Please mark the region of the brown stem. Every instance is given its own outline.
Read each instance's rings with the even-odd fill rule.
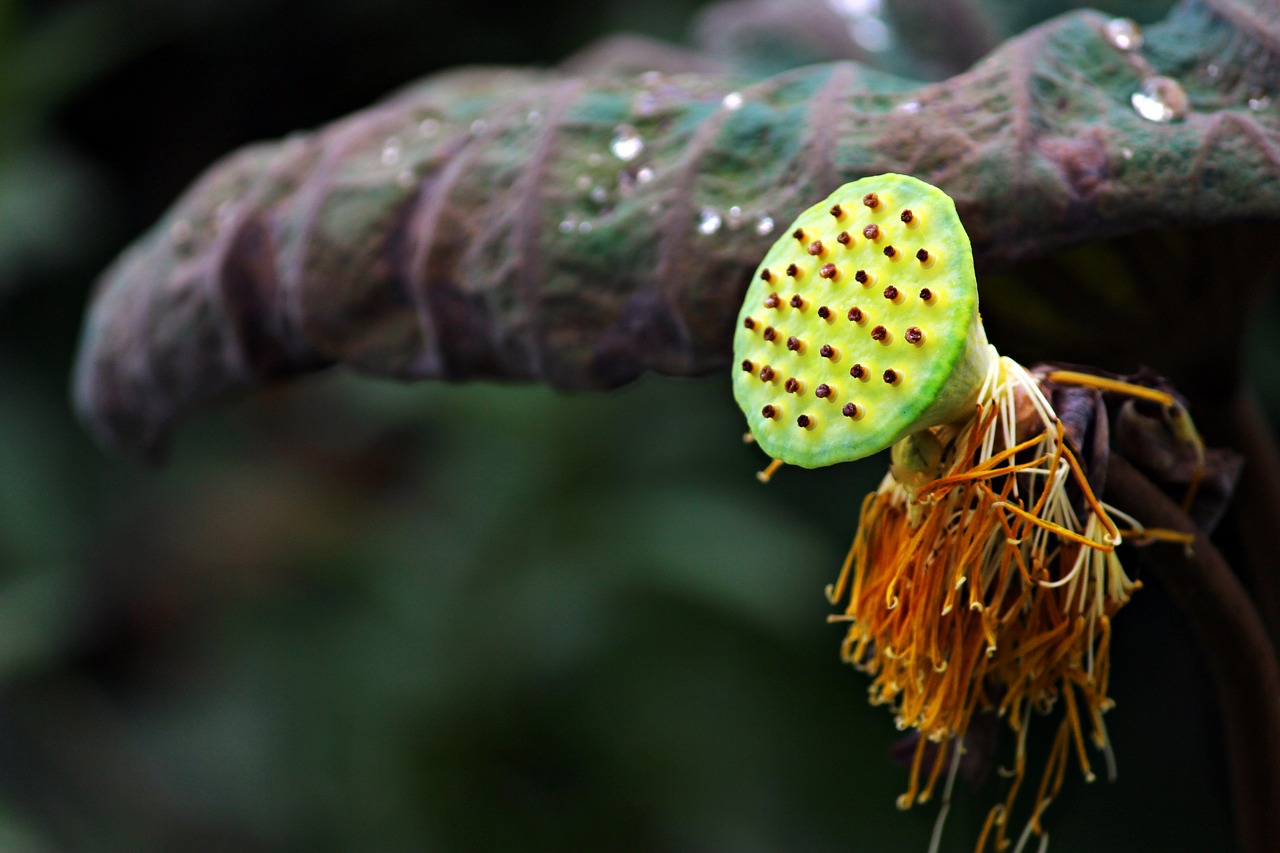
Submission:
[[[1199,639],[1215,679],[1224,720],[1236,818],[1242,850],[1246,853],[1269,853],[1280,849],[1280,708],[1280,670],[1266,630],[1255,606],[1227,563],[1205,535],[1176,504],[1122,457],[1113,454],[1109,460],[1106,499],[1147,525],[1191,533],[1196,538],[1189,552],[1177,545],[1156,543],[1143,551],[1148,563],[1186,614]]]
[[[1235,510],[1238,530],[1247,560],[1247,573],[1245,577],[1275,645],[1280,643],[1280,540],[1275,535],[1276,526],[1280,521],[1280,455],[1265,418],[1251,390],[1243,387],[1233,398],[1230,423],[1233,443],[1246,459],[1236,491]]]

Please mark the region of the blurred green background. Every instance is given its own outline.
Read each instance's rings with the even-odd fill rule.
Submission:
[[[698,10],[695,0],[567,0],[529,6],[484,0],[173,0],[0,3],[0,851],[486,850],[859,851],[925,850],[935,808],[894,809],[907,774],[888,754],[898,736],[886,711],[865,705],[866,679],[838,662],[839,626],[827,625],[823,586],[834,578],[851,536],[861,496],[881,477],[880,461],[813,472],[786,470],[767,488],[753,479],[764,458],[739,440],[744,428],[724,380],[647,380],[615,394],[568,397],[538,387],[398,385],[333,372],[194,417],[158,469],[111,457],[94,447],[69,412],[67,383],[82,310],[95,275],[209,163],[235,146],[327,122],[432,69],[465,63],[551,64],[603,34],[626,29],[681,42]],[[1075,775],[1050,812],[1054,850],[1225,850],[1233,846],[1216,712],[1192,638],[1157,584],[1149,583],[1116,625],[1112,729],[1121,779],[1086,787]],[[976,794],[960,788],[943,850],[970,850],[987,807],[1002,788],[995,776]],[[1060,2],[986,4],[1011,33],[1061,9]],[[1146,21],[1159,17],[1166,3],[1111,4]],[[1259,362],[1276,364],[1275,344],[1258,344]]]

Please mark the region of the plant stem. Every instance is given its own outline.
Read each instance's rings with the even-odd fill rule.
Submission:
[[[1280,541],[1275,534],[1275,526],[1280,517],[1280,454],[1273,440],[1269,426],[1251,389],[1243,386],[1232,398],[1230,425],[1232,444],[1246,459],[1236,490],[1234,506],[1237,524],[1247,563],[1245,580],[1252,591],[1259,610],[1272,638],[1273,646],[1280,644]]]
[[[1269,853],[1280,849],[1280,696],[1280,669],[1263,621],[1242,585],[1210,540],[1174,502],[1124,459],[1113,453],[1108,466],[1106,500],[1148,525],[1194,534],[1195,540],[1189,551],[1177,545],[1157,543],[1144,550],[1144,556],[1188,618],[1199,639],[1215,679],[1224,721],[1233,799],[1241,848],[1246,853]]]

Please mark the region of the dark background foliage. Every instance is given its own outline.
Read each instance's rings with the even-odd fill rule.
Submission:
[[[432,70],[467,63],[549,64],[617,29],[683,41],[697,10],[694,0],[530,3],[384,0],[99,0],[95,2],[0,4],[0,850],[345,850],[349,849],[924,850],[934,810],[895,811],[906,773],[888,757],[896,733],[886,712],[865,706],[865,679],[841,666],[821,589],[836,575],[863,494],[881,475],[876,461],[815,472],[786,471],[766,489],[751,477],[763,457],[738,439],[744,428],[724,379],[646,381],[611,395],[561,397],[538,387],[395,385],[333,372],[192,418],[160,469],[111,458],[92,445],[69,411],[67,381],[82,310],[94,276],[210,162],[235,146],[326,122]],[[1186,626],[1156,584],[1149,584],[1116,624],[1113,731],[1121,772],[1117,785],[1070,783],[1051,811],[1055,850],[1225,849],[1231,834],[1214,704]],[[967,849],[1000,782],[961,792],[944,849]],[[988,2],[1005,35],[1060,10],[1061,3]],[[1259,338],[1253,359],[1269,404],[1280,397],[1262,369],[1277,362],[1276,341]],[[1109,8],[1153,20],[1165,3],[1127,3]]]

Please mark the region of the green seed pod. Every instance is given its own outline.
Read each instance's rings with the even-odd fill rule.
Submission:
[[[992,357],[980,319],[971,247],[951,199],[935,187],[906,175],[888,174],[852,181],[803,213],[769,250],[747,291],[735,334],[734,392],[759,446],[769,455],[788,464],[812,468],[861,458],[882,450],[914,431],[971,417]]]

